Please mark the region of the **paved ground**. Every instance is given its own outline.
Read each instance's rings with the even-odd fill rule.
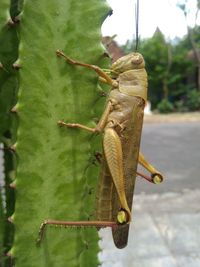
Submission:
[[[184,189],[194,189],[199,187],[200,173],[199,175],[200,159],[200,121],[198,122],[174,122],[168,123],[164,122],[158,123],[148,123],[144,124],[142,141],[141,146],[141,150],[145,155],[166,177],[165,183],[159,186],[152,185],[138,179],[136,193],[143,191],[149,193],[157,193],[173,191],[178,192]]]
[[[200,267],[200,261],[200,190],[199,183],[200,177],[199,173],[200,153],[200,125],[199,114],[196,114],[195,119],[190,116],[184,118],[176,116],[168,116],[159,118],[154,116],[153,119],[149,117],[144,121],[148,122],[144,125],[143,133],[142,150],[149,159],[165,174],[166,178],[165,182],[159,186],[152,185],[138,178],[136,192],[134,199],[134,217],[130,232],[129,243],[126,249],[120,250],[116,249],[111,241],[112,237],[110,231],[106,229],[101,231],[102,240],[100,244],[103,249],[99,256],[102,263],[101,267]]]

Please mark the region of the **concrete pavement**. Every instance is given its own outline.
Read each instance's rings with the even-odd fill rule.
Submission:
[[[135,195],[134,202],[133,222],[130,230],[129,243],[125,249],[121,250],[116,249],[112,241],[111,233],[109,229],[101,230],[101,236],[104,238],[99,242],[103,250],[99,255],[103,267],[200,267],[200,204],[200,189],[196,190],[190,190],[180,193],[173,193],[155,194],[149,195],[143,194]]]

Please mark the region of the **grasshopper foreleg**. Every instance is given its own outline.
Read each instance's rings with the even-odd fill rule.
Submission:
[[[93,132],[97,132],[99,131],[95,128],[91,128],[81,124],[77,123],[66,123],[62,121],[58,121],[58,125],[63,126],[65,126],[69,128],[77,128],[86,130],[95,133]]]
[[[85,63],[80,62],[72,59],[65,55],[62,51],[58,50],[57,49],[56,53],[59,57],[60,56],[64,57],[67,62],[73,65],[76,65],[88,68],[95,71],[102,79],[102,81],[114,87],[118,87],[118,83],[114,80],[106,73],[99,67],[98,66]]]
[[[65,126],[69,128],[77,128],[82,129],[95,133],[95,132],[98,133],[102,132],[107,122],[108,114],[109,116],[111,109],[112,111],[113,105],[111,101],[108,101],[107,105],[103,114],[96,127],[95,128],[91,128],[87,126],[77,123],[66,123],[62,121],[61,120],[56,123],[61,126]]]

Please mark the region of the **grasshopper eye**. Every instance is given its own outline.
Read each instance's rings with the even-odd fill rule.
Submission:
[[[135,56],[131,61],[131,62],[133,65],[137,64],[141,64],[142,62],[142,58],[138,55],[139,56]]]

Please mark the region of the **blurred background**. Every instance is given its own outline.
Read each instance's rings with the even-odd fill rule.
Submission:
[[[144,55],[149,81],[148,106],[145,113],[144,124],[141,145],[141,150],[146,156],[165,176],[164,182],[160,185],[154,185],[138,177],[135,190],[133,209],[133,222],[131,226],[128,247],[122,250],[117,250],[111,242],[112,238],[109,230],[101,230],[101,238],[100,245],[103,249],[99,256],[103,267],[200,267],[200,261],[200,189],[199,184],[200,176],[199,172],[200,158],[200,46],[200,1],[196,0],[181,1],[169,0],[140,0],[139,25],[139,46],[138,51]],[[135,5],[136,1],[132,0],[117,1],[113,0],[107,0],[114,13],[106,19],[102,27],[103,41],[113,61],[125,54],[135,51],[136,38],[135,33]]]

